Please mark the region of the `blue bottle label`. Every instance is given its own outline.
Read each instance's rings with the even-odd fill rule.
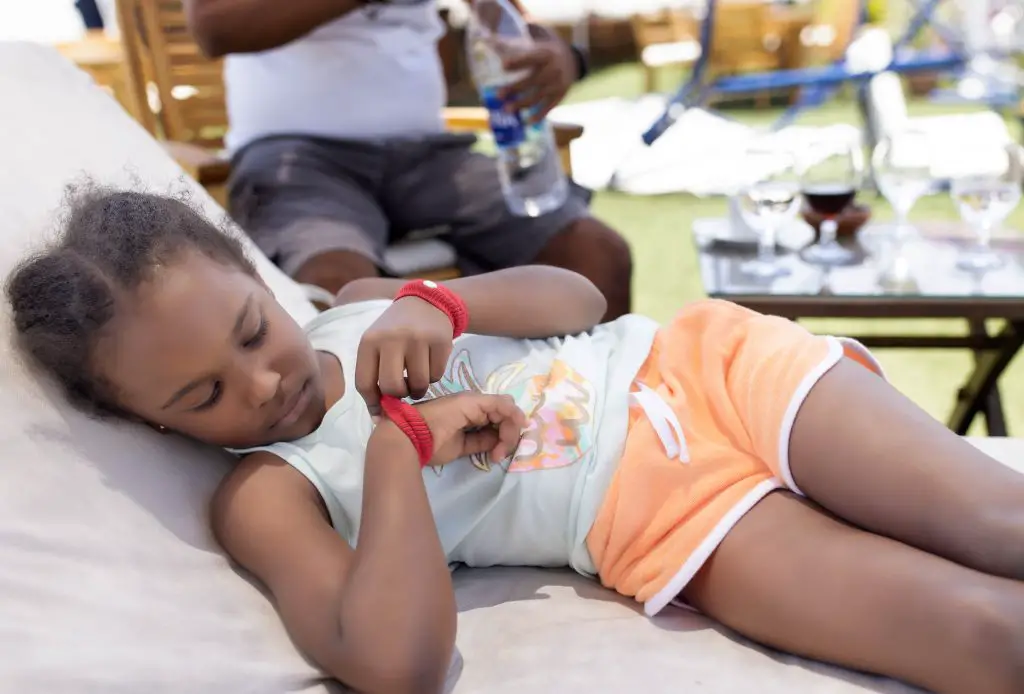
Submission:
[[[485,87],[482,91],[482,98],[483,104],[488,111],[490,126],[498,147],[503,149],[521,145],[526,140],[526,131],[521,112],[511,112],[506,109],[507,100],[501,98],[496,87]]]

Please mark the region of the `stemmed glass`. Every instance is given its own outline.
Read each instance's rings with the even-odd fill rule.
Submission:
[[[990,247],[993,229],[1003,221],[1020,202],[1024,177],[1024,165],[1021,148],[1013,142],[974,146],[961,162],[963,170],[951,180],[951,193],[962,219],[973,228],[976,238],[975,244],[960,255],[956,264],[959,269],[974,273],[982,273],[1002,266],[1005,260]]]
[[[809,263],[828,266],[836,266],[850,264],[858,258],[855,252],[839,244],[837,237],[838,225],[836,218],[853,200],[862,183],[864,167],[863,154],[859,143],[850,138],[845,138],[841,141],[825,143],[814,161],[805,168],[801,179],[803,195],[809,207],[822,216],[823,220],[820,225],[819,241],[803,250],[802,257]]]
[[[758,141],[746,150],[744,162],[748,177],[737,198],[741,214],[745,222],[759,234],[758,257],[742,264],[740,268],[745,274],[762,279],[772,279],[790,274],[790,269],[780,263],[776,254],[776,243],[779,230],[795,217],[800,203],[800,183],[796,161],[792,154],[769,141]]]
[[[909,213],[920,198],[931,190],[934,184],[931,142],[926,132],[912,129],[904,129],[883,137],[876,146],[872,155],[872,167],[876,185],[896,213],[896,238],[902,240],[914,232],[908,220]]]
[[[906,251],[907,241],[915,235],[915,230],[908,220],[909,213],[920,198],[931,191],[935,184],[932,143],[926,132],[907,127],[883,137],[872,152],[872,168],[876,185],[896,213],[896,228],[891,231],[880,229],[874,233],[861,234],[861,242],[874,245],[875,236],[879,236],[881,242],[873,249],[880,253],[879,286],[888,291],[915,291],[917,286]]]

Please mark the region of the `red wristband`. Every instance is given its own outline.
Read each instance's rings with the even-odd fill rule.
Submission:
[[[421,468],[427,466],[433,456],[434,448],[433,437],[422,415],[411,405],[395,397],[386,395],[381,397],[380,404],[383,415],[393,422],[411,441],[418,455]]]
[[[430,280],[416,280],[407,283],[399,290],[395,297],[396,301],[404,297],[415,297],[427,302],[446,314],[450,319],[453,330],[453,338],[459,336],[464,333],[468,326],[469,315],[465,302],[457,294],[446,287]]]

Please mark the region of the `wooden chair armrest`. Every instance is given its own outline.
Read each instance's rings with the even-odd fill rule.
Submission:
[[[552,121],[552,125],[557,147],[561,149],[569,145],[572,141],[577,139],[583,135],[585,129],[582,125]]]
[[[166,150],[187,173],[205,187],[214,186],[226,183],[230,175],[231,169],[231,163],[229,159],[217,152],[189,143],[170,141],[164,141],[163,145]]]
[[[446,128],[453,132],[478,132],[489,128],[489,121],[486,109],[482,107],[446,107],[443,112]]]
[[[444,111],[445,123],[448,130],[454,132],[476,132],[487,130],[489,126],[489,122],[486,109],[482,107],[447,107]],[[562,148],[582,135],[584,131],[583,127],[579,125],[552,121],[557,147]]]

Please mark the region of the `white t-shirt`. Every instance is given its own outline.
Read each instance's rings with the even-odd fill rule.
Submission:
[[[469,390],[512,395],[529,422],[515,453],[499,463],[467,458],[422,473],[442,545],[450,563],[474,566],[509,565],[570,566],[589,576],[597,572],[584,543],[621,456],[627,432],[631,385],[649,353],[658,325],[646,317],[629,315],[576,336],[534,340],[465,335],[457,339],[443,379],[432,386],[427,398]],[[373,426],[363,400],[352,387],[358,342],[366,330],[391,303],[377,300],[326,310],[306,328],[315,349],[334,354],[340,360],[348,387],[315,432],[299,440],[262,447],[295,467],[313,483],[323,498],[335,529],[354,547],[358,541],[365,451]]]
[[[257,138],[273,135],[306,135],[326,138],[365,140],[436,133],[444,130],[442,110],[446,103],[446,84],[436,44],[445,31],[434,0],[408,2],[402,5],[373,5],[349,13],[282,47],[258,53],[229,55],[225,62],[225,79],[230,127],[225,141],[229,150],[235,151]]]

